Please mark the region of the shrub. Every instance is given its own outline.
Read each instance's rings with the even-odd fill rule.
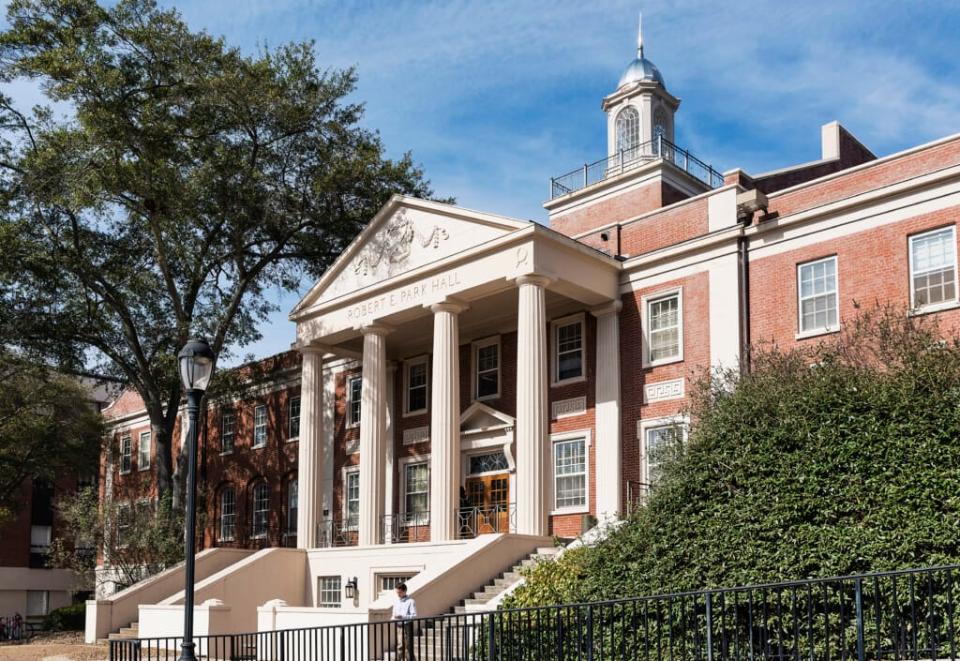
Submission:
[[[50,612],[44,620],[43,625],[44,630],[51,631],[72,631],[85,629],[85,603],[77,603],[71,605],[62,607]]]

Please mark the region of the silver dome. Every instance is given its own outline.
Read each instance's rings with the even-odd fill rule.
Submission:
[[[618,85],[618,89],[628,84],[640,81],[654,82],[659,84],[666,89],[662,75],[656,66],[642,55],[638,52],[638,57],[627,67],[621,76]]]

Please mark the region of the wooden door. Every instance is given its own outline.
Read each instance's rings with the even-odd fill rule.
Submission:
[[[472,530],[473,534],[485,534],[501,532],[509,532],[509,474],[503,473],[467,478],[465,484],[466,498],[471,509],[470,516],[462,521],[462,525]]]

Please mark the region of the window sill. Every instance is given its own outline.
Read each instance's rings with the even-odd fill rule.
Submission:
[[[661,359],[654,361],[644,361],[643,368],[651,368],[678,363],[682,363],[684,359],[682,355],[674,357]]]
[[[578,377],[574,377],[558,381],[551,381],[550,387],[553,388],[561,387],[578,383],[582,383],[586,381],[586,375],[582,375]]]
[[[285,443],[292,443],[300,441],[298,436],[295,437],[291,437],[285,440]]]
[[[354,429],[359,428],[360,424],[358,422],[354,423],[352,423],[348,422],[345,427],[347,428],[345,429]]]
[[[252,444],[251,449],[256,450],[260,450],[264,449],[267,445],[266,443],[262,443],[262,444],[257,445],[253,445]]]
[[[551,516],[576,515],[590,514],[589,507],[585,505],[585,506],[557,509],[552,510],[549,514]]]
[[[234,450],[229,450],[220,451],[218,456],[226,456],[234,454]]]
[[[495,394],[480,396],[475,397],[474,400],[476,402],[484,402],[499,399],[501,394],[498,392]]]
[[[402,414],[402,417],[405,418],[423,415],[427,414],[430,410],[426,408],[419,410],[411,411],[407,411]]]
[[[928,314],[952,310],[960,308],[960,302],[956,301],[950,301],[948,302],[935,304],[913,309],[909,311],[909,316],[921,316]]]
[[[840,332],[840,326],[835,327],[822,328],[799,332],[795,334],[795,340],[800,340],[823,336],[838,333]]]
[[[129,469],[125,470],[120,470],[118,474],[121,475],[127,475],[131,473],[131,470]]]

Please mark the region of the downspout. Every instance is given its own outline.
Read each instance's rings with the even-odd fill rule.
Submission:
[[[739,324],[740,354],[740,365],[742,373],[750,373],[750,326],[749,303],[749,240],[744,230],[751,224],[749,216],[739,234],[737,249],[738,253],[739,287],[738,298],[740,315]]]

